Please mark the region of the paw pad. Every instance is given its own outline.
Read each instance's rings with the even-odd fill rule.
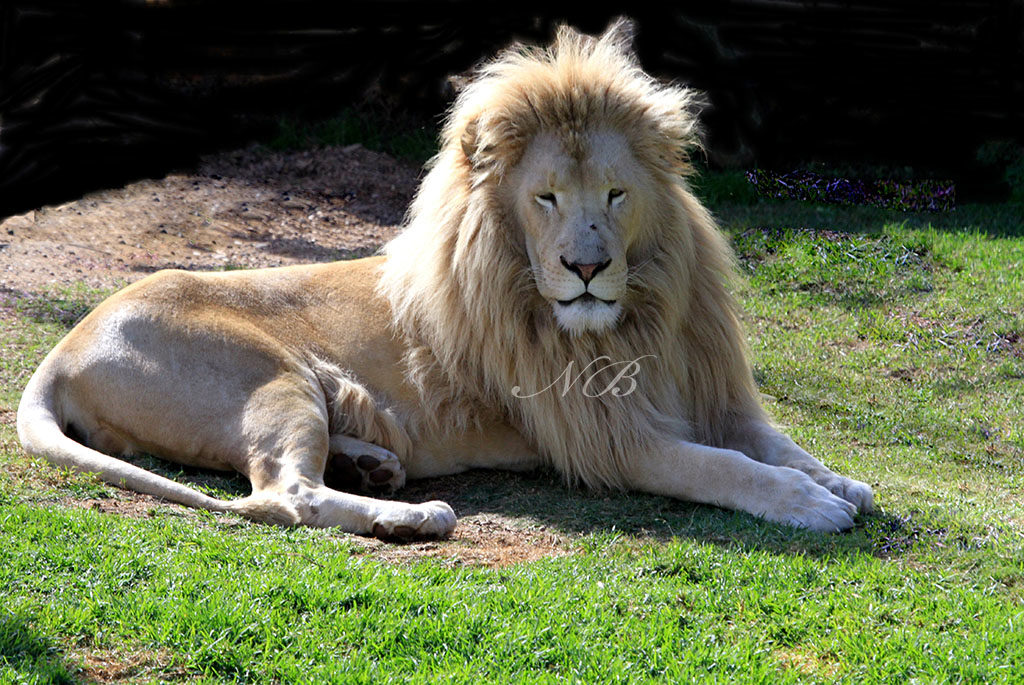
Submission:
[[[377,523],[373,525],[373,536],[379,539],[390,542],[399,541],[410,541],[415,537],[417,533],[416,529],[410,526],[395,526],[393,530],[389,531],[384,525]],[[423,536],[427,538],[433,536]]]

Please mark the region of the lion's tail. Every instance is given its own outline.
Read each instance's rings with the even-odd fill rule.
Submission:
[[[20,401],[17,417],[17,428],[20,441],[28,454],[42,457],[56,466],[70,468],[83,472],[97,474],[101,480],[113,485],[162,498],[189,506],[214,511],[237,511],[239,507],[235,503],[210,497],[189,487],[83,445],[64,434],[58,402],[59,381],[52,364],[48,358],[31,378]]]

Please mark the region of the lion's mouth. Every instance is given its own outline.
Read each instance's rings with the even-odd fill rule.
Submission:
[[[605,300],[589,292],[585,292],[574,298],[563,300],[555,300],[559,306],[552,305],[554,317],[562,329],[573,334],[581,334],[585,332],[598,333],[609,330],[616,325],[622,315],[622,305],[615,300]]]
[[[595,303],[599,302],[610,306],[615,304],[617,300],[606,300],[599,298],[588,292],[585,292],[574,298],[566,300],[557,300],[558,304],[565,306],[575,303]]]

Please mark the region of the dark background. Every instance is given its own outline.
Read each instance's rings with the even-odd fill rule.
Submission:
[[[587,32],[598,32],[623,13],[637,21],[637,51],[646,70],[705,90],[711,105],[704,116],[711,167],[786,169],[816,161],[844,169],[891,169],[920,178],[953,178],[961,199],[998,199],[1004,191],[998,171],[977,163],[978,146],[995,140],[1020,140],[1024,127],[1024,0],[893,1],[727,0],[605,6],[546,2],[328,2],[321,0],[145,0],[94,2],[7,2],[0,5],[0,217],[78,196],[85,191],[188,165],[200,153],[272,135],[282,115],[314,120],[353,105],[435,126],[453,95],[447,76],[463,72],[513,39],[547,43],[563,20]]]

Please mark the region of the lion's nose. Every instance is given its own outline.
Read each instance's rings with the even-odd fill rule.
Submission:
[[[593,277],[610,265],[611,261],[610,259],[600,263],[585,264],[577,262],[568,262],[564,256],[560,256],[561,263],[565,268],[574,273],[582,280],[584,284],[589,284]]]

